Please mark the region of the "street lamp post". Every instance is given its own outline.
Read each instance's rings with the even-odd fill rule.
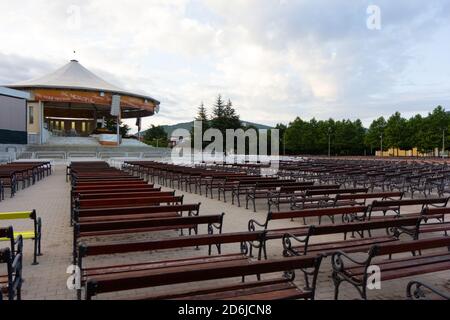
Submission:
[[[445,145],[445,133],[446,129],[444,127],[442,130],[442,156],[444,159]]]
[[[381,142],[381,157],[385,156],[384,155],[383,148],[383,134],[382,132],[380,136]]]
[[[328,128],[328,157],[331,157],[331,128]]]

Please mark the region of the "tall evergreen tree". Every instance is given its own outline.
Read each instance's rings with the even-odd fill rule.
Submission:
[[[201,134],[203,138],[205,132],[210,128],[210,121],[205,107],[203,101],[199,106],[197,115],[195,118],[196,121],[201,121],[201,128],[202,126]],[[192,147],[194,147],[195,138],[194,134],[195,132],[195,128],[196,122],[194,126],[190,131],[191,141]],[[202,146],[202,148],[205,148],[208,144],[208,142],[203,141]]]
[[[208,116],[207,111],[205,107],[203,101],[199,106],[197,115],[195,119],[195,120],[200,121],[207,122],[208,120]]]
[[[213,108],[213,118],[220,118],[224,117],[225,113],[225,110],[226,106],[223,100],[221,95],[219,94],[217,98],[216,102]]]

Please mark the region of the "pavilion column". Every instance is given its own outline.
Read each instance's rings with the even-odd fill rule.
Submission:
[[[98,119],[97,108],[96,109],[95,105],[93,105],[94,109],[94,127],[93,131],[95,131],[97,128],[97,123]]]

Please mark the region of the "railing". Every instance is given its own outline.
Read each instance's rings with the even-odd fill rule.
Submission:
[[[29,151],[13,153],[5,153],[5,157],[0,154],[0,159],[5,158],[5,161],[10,161],[15,159],[20,160],[45,159],[52,160],[70,161],[74,159],[91,159],[106,160],[116,158],[131,159],[139,159],[162,158],[170,156],[170,149],[160,149],[150,152],[106,152],[84,151],[39,151],[31,152]]]

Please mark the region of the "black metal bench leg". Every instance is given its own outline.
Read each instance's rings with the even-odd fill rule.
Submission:
[[[32,265],[38,265],[39,263],[37,262],[38,246],[38,241],[35,237],[34,242],[34,248],[33,261]]]
[[[334,284],[335,288],[334,289],[334,300],[338,300],[339,292],[339,288],[342,282],[342,280],[338,279],[338,276],[334,273],[333,272],[332,277]]]

